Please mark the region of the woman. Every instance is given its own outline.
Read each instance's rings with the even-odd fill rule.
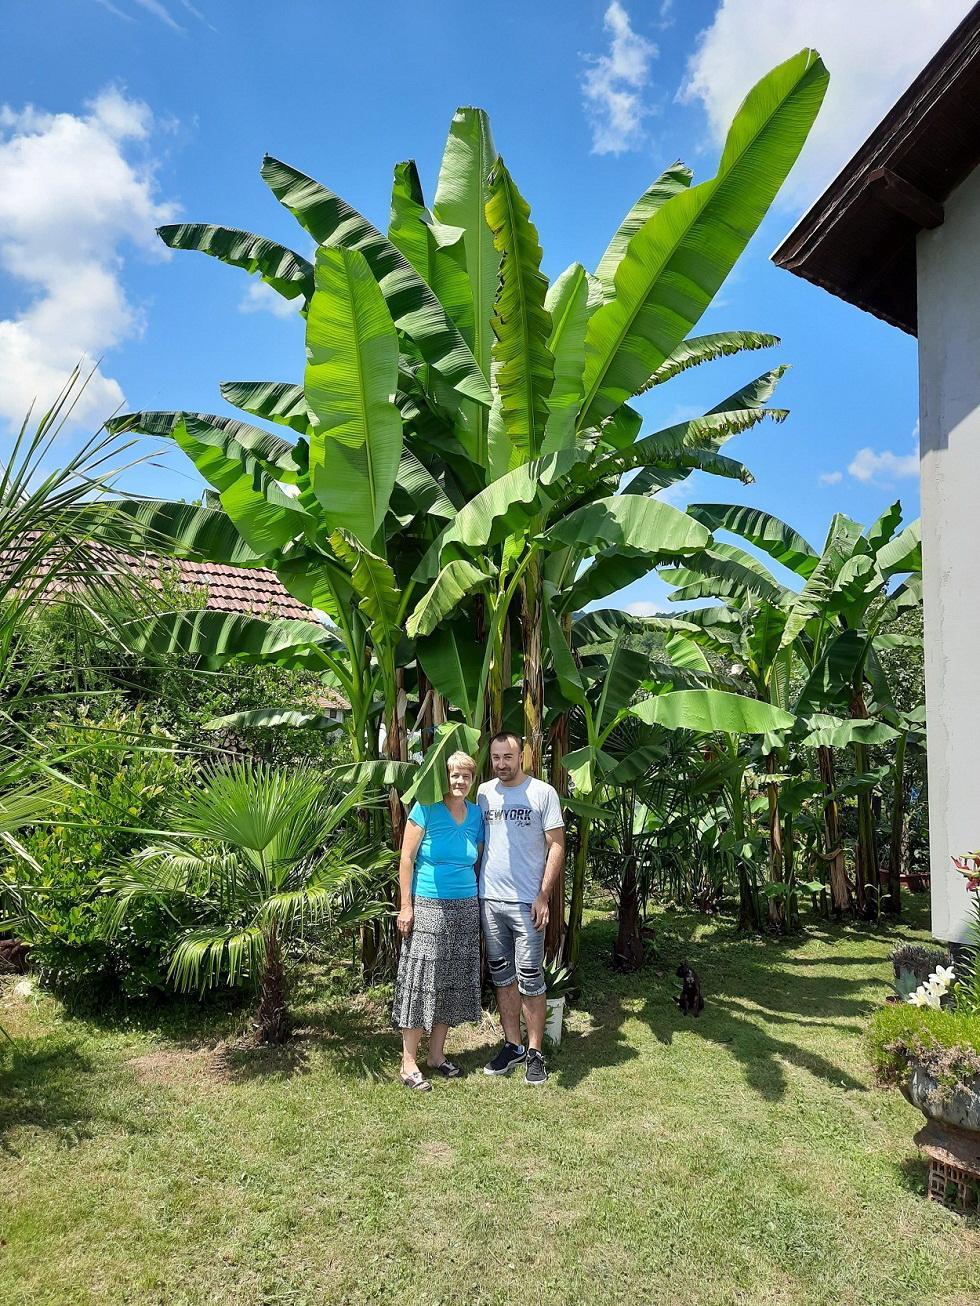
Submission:
[[[480,922],[477,895],[477,869],[485,838],[481,809],[466,798],[476,776],[476,761],[459,751],[448,759],[449,792],[440,803],[413,805],[402,844],[399,872],[401,908],[396,922],[403,938],[392,1017],[394,1025],[401,1029],[403,1046],[401,1081],[408,1088],[430,1092],[431,1084],[418,1065],[419,1045],[424,1031],[429,1031],[427,1062],[430,1072],[447,1079],[458,1077],[461,1070],[445,1058],[444,1045],[450,1026],[481,1018],[480,973]]]

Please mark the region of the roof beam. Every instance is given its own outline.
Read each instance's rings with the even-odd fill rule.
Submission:
[[[879,167],[869,173],[866,180],[867,187],[875,193],[876,197],[896,212],[912,221],[920,229],[934,229],[944,222],[944,206],[887,167]]]

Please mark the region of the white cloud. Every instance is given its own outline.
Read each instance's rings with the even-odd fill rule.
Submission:
[[[783,200],[791,205],[809,202],[835,175],[970,8],[972,0],[820,0],[721,0],[711,24],[703,34],[690,61],[680,97],[703,102],[714,139],[720,141],[747,90],[768,70],[805,46],[816,47],[830,70],[830,82],[825,102]]]
[[[906,455],[897,455],[890,450],[877,452],[866,446],[858,451],[848,467],[848,471],[852,477],[864,483],[881,480],[889,481],[896,479],[916,477],[919,473],[919,456],[917,452]]]
[[[141,313],[128,299],[120,279],[122,264],[120,249],[126,242],[155,257],[164,255],[153,228],[175,216],[174,206],[158,199],[152,164],[133,157],[144,154],[155,122],[148,106],[110,87],[86,106],[85,114],[49,114],[29,106],[19,110],[0,106],[0,273],[31,297],[22,309],[0,323],[0,420],[18,424],[35,398],[42,408],[54,400],[76,363],[89,371],[101,354],[140,334]],[[124,400],[120,384],[98,368],[74,410],[72,422],[97,426]]]
[[[649,81],[649,65],[659,52],[655,44],[633,30],[628,12],[618,0],[611,0],[604,14],[604,27],[610,36],[609,53],[587,57],[591,65],[582,77],[583,92],[592,127],[594,154],[621,153],[638,145],[643,140],[643,121],[653,111],[641,95]]]
[[[831,472],[821,473],[818,478],[819,484],[826,486],[831,486],[839,484],[843,478],[843,473],[839,470],[835,470]]]
[[[279,318],[291,318],[297,314],[300,303],[298,299],[288,300],[266,283],[260,280],[254,280],[248,284],[245,294],[239,304],[239,311],[245,313],[268,312]]]
[[[649,601],[636,601],[626,605],[622,610],[629,614],[640,617],[652,616],[662,614],[669,610],[664,607],[656,603]]]

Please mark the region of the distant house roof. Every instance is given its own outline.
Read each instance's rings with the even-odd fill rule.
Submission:
[[[772,256],[775,263],[913,335],[917,332],[916,237],[921,230],[942,225],[944,201],[980,162],[980,7],[977,3],[845,167]]]
[[[207,609],[241,613],[262,617],[289,618],[319,621],[315,611],[292,596],[284,587],[274,572],[260,568],[240,568],[218,564],[175,559],[166,564],[175,570],[175,578],[181,587],[204,589]]]

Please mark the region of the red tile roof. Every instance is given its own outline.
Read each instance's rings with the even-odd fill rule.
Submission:
[[[203,589],[205,593],[205,605],[209,609],[266,617],[301,619],[315,621],[319,620],[314,610],[293,597],[284,587],[273,571],[260,568],[237,568],[225,565],[184,560],[176,560],[168,565],[175,568],[177,581],[182,587]]]

